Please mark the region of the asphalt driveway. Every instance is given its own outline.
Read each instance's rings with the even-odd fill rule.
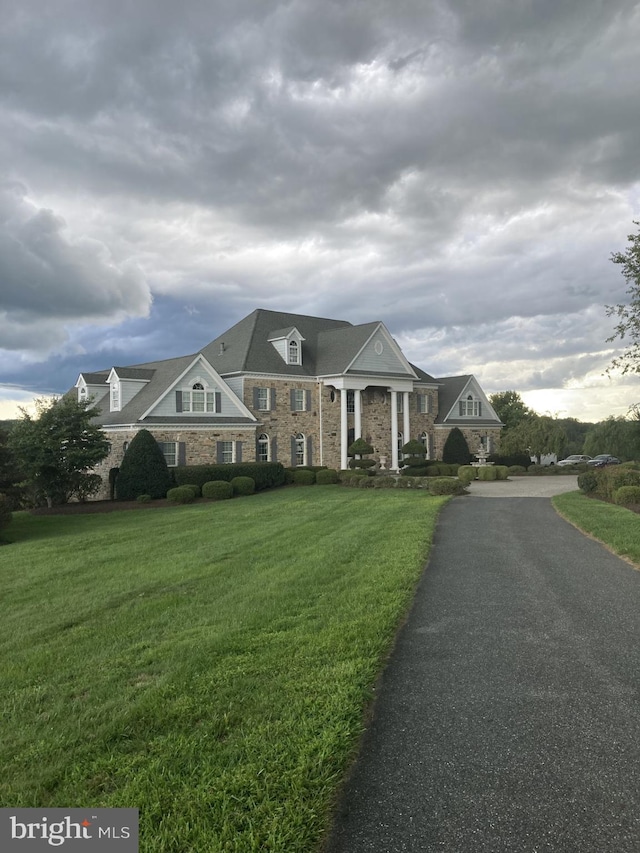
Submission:
[[[409,615],[377,691],[374,714],[337,813],[328,853],[380,853],[440,851],[453,853],[636,853],[640,850],[640,713],[638,672],[640,659],[640,573],[557,516],[548,497],[514,499],[508,482],[479,485],[506,490],[499,498],[481,500],[477,492],[452,500],[441,514],[432,552]],[[573,477],[536,478],[536,482],[566,483]]]

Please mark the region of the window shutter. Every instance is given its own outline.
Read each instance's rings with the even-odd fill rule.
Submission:
[[[256,462],[258,461],[259,457],[259,450],[258,435],[256,432],[255,441],[255,455],[254,457]]]
[[[178,442],[177,453],[177,462],[178,466],[182,466],[186,465],[186,442]]]
[[[176,412],[180,413],[183,411],[182,398],[182,391],[177,389],[176,394]]]
[[[463,401],[459,401],[459,415],[464,417],[465,413],[465,405]]]
[[[235,459],[236,463],[242,462],[242,449],[243,441],[236,441],[235,446]]]
[[[271,443],[271,461],[273,462],[277,462],[277,439],[275,438],[274,437]]]
[[[307,390],[306,392],[305,390],[305,411],[310,411],[311,409],[311,391]]]
[[[270,390],[270,411],[274,411],[276,407],[276,391],[275,387],[272,387],[268,390]]]
[[[478,403],[478,416],[481,417],[482,415],[482,404],[480,400]]]
[[[311,435],[307,439],[307,455],[306,464],[309,466],[313,466],[312,442]]]
[[[221,392],[216,391],[215,394],[215,413],[220,413],[222,409],[221,400]]]
[[[219,441],[216,444],[216,458],[217,464],[223,464],[223,443]]]
[[[295,393],[294,389],[290,389],[290,407],[291,411],[295,411]]]
[[[291,438],[291,463],[292,467],[296,467],[296,441],[294,435]]]
[[[259,401],[258,396],[259,390],[256,386],[253,389],[253,406],[254,410],[258,410],[259,405]]]

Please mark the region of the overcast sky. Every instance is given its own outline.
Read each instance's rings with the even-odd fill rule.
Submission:
[[[618,348],[606,342],[615,327],[604,306],[625,300],[626,283],[609,255],[626,248],[640,216],[640,3],[620,0],[186,0],[0,0],[0,418],[14,415],[16,404],[73,386],[80,372],[192,353],[257,307],[363,322],[383,320],[413,362],[435,376],[474,373],[487,393],[515,389],[536,410],[590,421],[624,413],[640,399],[640,378],[602,375]]]

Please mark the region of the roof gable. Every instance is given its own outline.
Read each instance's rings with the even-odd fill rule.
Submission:
[[[435,423],[442,423],[462,425],[472,423],[486,425],[501,426],[502,424],[477,380],[472,374],[450,377],[446,377],[435,380],[442,385],[439,392],[439,412]],[[466,401],[469,396],[480,404],[480,412],[476,415],[460,415],[459,405],[461,401]]]

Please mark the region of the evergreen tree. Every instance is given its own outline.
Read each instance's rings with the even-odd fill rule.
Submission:
[[[469,449],[468,444],[462,432],[458,427],[452,429],[447,438],[443,450],[443,462],[449,464],[468,465],[472,460],[472,456]]]
[[[140,495],[147,494],[156,499],[165,497],[168,490],[171,486],[171,476],[160,446],[148,430],[141,429],[131,442],[125,454],[116,478],[115,489],[117,500],[134,500]]]

